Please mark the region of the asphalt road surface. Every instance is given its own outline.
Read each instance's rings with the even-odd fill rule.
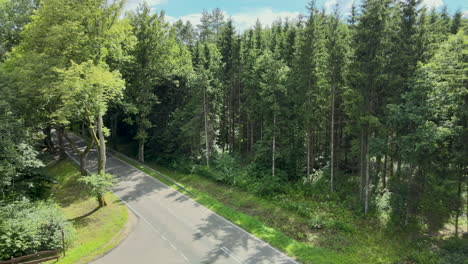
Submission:
[[[265,263],[298,264],[294,260],[220,216],[177,191],[127,163],[113,156],[108,155],[106,171],[117,177],[118,181],[111,191],[122,200],[138,217],[138,221],[133,231],[122,243],[102,257],[91,263],[98,264],[126,264],[137,263],[141,264],[150,263],[173,264],[209,264],[213,263],[226,264],[261,264]],[[91,172],[95,172],[97,168],[97,153],[94,149],[88,156],[88,168]],[[84,150],[85,144],[84,140],[70,134],[71,138]],[[67,144],[67,152],[75,158],[78,158]]]

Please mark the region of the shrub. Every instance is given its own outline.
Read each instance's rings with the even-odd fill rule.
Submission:
[[[439,262],[442,264],[450,263],[451,264],[465,264],[468,259],[468,240],[466,239],[455,238],[451,238],[446,240],[441,243],[440,250],[441,261]]]
[[[317,214],[316,214],[312,216],[311,217],[307,222],[307,224],[311,229],[318,230],[325,228],[328,223],[327,222],[321,215]]]
[[[286,178],[281,174],[285,173],[279,170],[278,170],[274,178],[269,171],[264,171],[258,179],[253,179],[249,187],[250,191],[261,196],[271,196],[275,194],[279,194],[284,192],[284,183],[281,179]]]
[[[94,174],[80,178],[79,181],[85,183],[88,187],[89,194],[96,197],[98,201],[100,206],[106,206],[107,204],[104,198],[104,195],[113,184],[114,184],[115,180],[113,175],[106,173],[101,173],[99,174]]]
[[[187,174],[192,173],[193,168],[194,166],[193,162],[187,159],[184,159],[181,158],[177,159],[173,159],[170,165],[170,167],[177,171]]]
[[[55,204],[49,201],[45,202],[31,202],[26,199],[13,202],[5,205],[0,204],[0,259],[8,259],[34,253],[40,251],[62,248],[62,241],[61,230],[64,231],[66,243],[69,243],[72,239],[74,234],[74,230],[71,224],[67,222],[59,207]]]
[[[217,178],[214,175],[212,170],[208,167],[204,165],[195,165],[192,167],[191,174],[195,174],[206,177],[213,179]]]
[[[240,174],[240,170],[238,167],[239,162],[231,155],[227,153],[221,153],[216,156],[214,164],[214,168],[216,172],[214,176],[217,181],[223,182],[231,185],[235,185]]]

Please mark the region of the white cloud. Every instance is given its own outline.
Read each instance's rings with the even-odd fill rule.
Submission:
[[[193,13],[195,14],[191,14],[179,17],[170,17],[173,19],[169,19],[169,17],[167,17],[169,22],[174,22],[180,19],[185,22],[188,21],[193,25],[195,25],[200,24],[200,20],[202,16],[202,14],[200,13]]]
[[[463,15],[463,18],[468,18],[468,10],[464,10],[463,13],[462,17]]]
[[[166,3],[167,3],[167,0],[125,0],[124,8],[127,10],[133,10],[137,8],[140,3],[146,2],[150,8],[151,7],[152,7]]]
[[[429,9],[441,7],[444,4],[442,0],[423,0],[422,3],[422,5],[426,6]]]
[[[254,9],[244,12],[232,14],[231,17],[234,23],[239,30],[243,31],[254,26],[257,20],[257,19],[261,22],[263,26],[270,25],[275,21],[279,19],[279,18],[283,19],[287,18],[292,19],[297,18],[300,12],[294,12],[282,11],[276,12],[269,8],[262,8],[258,9]]]
[[[281,11],[277,12],[270,8],[260,8],[256,9],[249,9],[245,11],[232,14],[232,15],[224,11],[225,18],[232,18],[233,22],[235,26],[239,31],[243,31],[250,28],[254,26],[258,18],[263,26],[269,26],[275,21],[280,18],[283,19],[287,18],[291,19],[296,18],[299,14],[299,12],[295,12]],[[181,18],[184,22],[189,21],[194,25],[200,24],[201,13],[195,13],[175,18],[173,17],[168,17],[168,22],[173,22]]]
[[[326,2],[325,1],[324,6],[325,10],[329,11],[333,10],[334,6],[338,3],[337,0],[330,0]]]
[[[336,5],[338,4],[338,10],[341,16],[346,16],[350,15],[351,9],[352,3],[353,5],[353,0],[329,0],[325,2],[323,6],[327,13],[333,13]],[[355,0],[355,4],[359,7],[360,2],[357,0]]]

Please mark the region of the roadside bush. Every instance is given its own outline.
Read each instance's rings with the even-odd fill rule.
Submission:
[[[82,182],[87,185],[89,194],[96,197],[97,200],[99,204],[99,206],[104,206],[108,205],[104,198],[105,193],[108,192],[108,188],[109,188],[114,184],[115,180],[113,175],[106,173],[102,173],[98,174],[94,174],[87,176],[81,177],[78,181]]]
[[[188,159],[185,159],[179,158],[177,159],[173,159],[170,165],[170,167],[179,172],[186,174],[192,173],[194,166],[193,162]]]
[[[319,230],[325,228],[328,224],[326,220],[319,214],[314,214],[316,215],[312,215],[310,219],[307,222],[308,227],[315,230]]]
[[[282,170],[277,170],[276,174],[273,178],[270,171],[264,170],[257,179],[253,178],[248,188],[250,192],[254,193],[261,196],[272,196],[276,194],[280,194],[284,192],[284,182],[280,179],[285,179],[284,174],[285,174]]]
[[[210,168],[205,165],[194,165],[190,173],[192,174],[196,174],[202,176],[207,177],[211,179],[216,179],[213,172]]]
[[[71,242],[75,232],[71,224],[67,222],[59,207],[55,203],[49,202],[31,202],[26,199],[6,204],[0,204],[0,259],[8,259],[34,253],[40,251],[62,248],[62,241],[61,230],[64,229],[65,239],[67,243]]]
[[[227,153],[220,153],[215,157],[214,162],[214,170],[217,171],[213,175],[216,180],[222,182],[232,185],[236,184],[240,174],[240,170],[238,166],[239,162],[231,155]]]

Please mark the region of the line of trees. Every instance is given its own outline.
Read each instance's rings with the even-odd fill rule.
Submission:
[[[355,208],[365,213],[381,211],[389,215],[393,223],[403,227],[424,227],[428,233],[438,232],[451,216],[458,220],[467,209],[468,139],[467,24],[460,11],[451,17],[445,8],[438,12],[421,7],[419,1],[365,0],[360,7],[353,5],[349,18],[340,17],[338,6],[329,14],[311,2],[308,6],[308,14],[295,19],[279,20],[265,27],[258,20],[253,28],[240,32],[235,29],[233,22],[218,9],[203,12],[200,25],[194,26],[187,22],[167,23],[164,12],[154,13],[144,4],[122,17],[122,1],[89,0],[85,1],[43,0],[40,4],[27,0],[20,0],[27,4],[15,6],[26,19],[37,6],[30,23],[21,32],[2,40],[0,73],[2,100],[29,129],[42,132],[44,143],[50,150],[63,151],[63,143],[71,126],[78,125],[91,139],[86,149],[80,149],[69,141],[81,158],[82,170],[84,174],[86,157],[94,143],[98,147],[100,173],[105,171],[106,136],[115,147],[121,142],[135,142],[139,161],[150,159],[169,164],[194,164],[215,172],[223,164],[245,165],[248,177],[244,182],[282,187],[288,184],[321,182],[326,184],[326,190],[352,202]],[[55,129],[60,139],[57,147],[50,139],[51,129]],[[239,181],[230,176],[222,181],[233,184]],[[16,29],[25,26],[24,19],[18,19]]]

